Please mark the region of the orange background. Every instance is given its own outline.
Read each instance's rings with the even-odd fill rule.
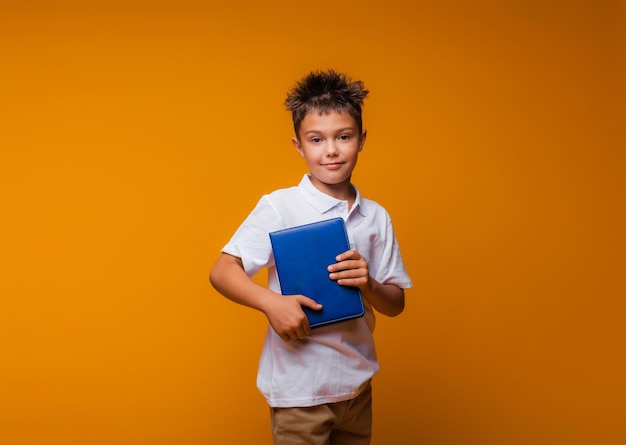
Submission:
[[[265,324],[264,316],[223,299],[208,285],[208,272],[220,249],[263,192],[298,182],[306,167],[291,146],[291,122],[282,104],[286,90],[308,70],[334,68],[362,79],[371,91],[363,112],[369,138],[353,180],[365,195],[382,203],[390,211],[414,286],[407,294],[407,311],[395,319],[380,317],[376,335],[382,371],[375,379],[375,444],[625,444],[624,337],[624,224],[624,2],[540,1],[417,2],[324,0],[316,2],[113,2],[101,7],[84,2],[5,2],[0,8],[0,173],[2,265],[0,271],[0,442],[4,444],[271,444],[268,411],[254,384]]]

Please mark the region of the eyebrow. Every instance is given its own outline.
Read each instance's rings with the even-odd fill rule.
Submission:
[[[338,129],[334,132],[340,133],[341,132],[353,131],[355,130],[354,127],[346,127]],[[305,132],[304,134],[307,135],[311,133],[321,133],[324,131],[312,129]]]

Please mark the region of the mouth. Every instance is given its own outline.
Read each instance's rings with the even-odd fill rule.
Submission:
[[[323,168],[331,169],[331,170],[340,168],[344,163],[342,162],[337,162],[335,163],[331,163],[321,164]]]

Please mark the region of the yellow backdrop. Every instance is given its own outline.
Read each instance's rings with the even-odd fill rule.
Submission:
[[[48,2],[28,0],[0,6],[0,222],[0,443],[8,445],[271,444],[267,407],[255,387],[256,368],[266,321],[260,314],[226,301],[208,285],[208,272],[220,249],[263,192],[297,183],[306,168],[291,146],[292,125],[282,103],[287,89],[308,70],[334,68],[364,80],[371,92],[364,109],[368,140],[353,180],[365,195],[382,203],[391,213],[414,286],[407,294],[406,312],[395,319],[379,318],[376,334],[382,371],[375,379],[374,444],[620,444],[625,442],[624,337],[624,189],[624,8],[619,2],[545,1],[412,2],[406,1],[144,2]]]

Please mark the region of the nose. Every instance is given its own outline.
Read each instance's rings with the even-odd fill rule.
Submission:
[[[326,152],[328,156],[335,156],[338,152],[338,148],[335,141],[331,139],[331,140],[328,141],[326,148]]]

